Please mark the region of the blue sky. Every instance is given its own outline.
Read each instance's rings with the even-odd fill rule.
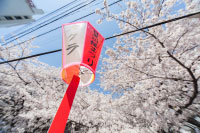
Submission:
[[[97,2],[95,2],[87,7],[76,13],[70,16],[68,16],[44,27],[27,35],[22,38],[21,37],[22,41],[27,39],[33,36],[36,36],[49,30],[62,25],[62,24],[71,22],[72,21],[83,16],[92,12],[97,8],[102,8],[103,6],[103,0],[97,0]],[[61,29],[59,29],[41,37],[37,38],[33,41],[33,44],[39,46],[39,48],[33,50],[32,54],[36,54],[42,52],[44,52],[61,48],[62,44],[62,34]],[[101,18],[98,15],[94,14],[81,20],[79,21],[89,21],[105,38],[111,36],[115,33],[119,33],[120,31],[118,28],[117,24],[113,21],[109,22],[104,21],[101,25],[96,24],[97,19]],[[35,15],[33,18],[38,19],[47,14],[69,3],[71,1],[65,0],[33,0],[38,9],[43,9],[45,13],[46,14],[40,15]],[[41,56],[40,55],[39,60],[48,64],[52,66],[61,67],[62,52]],[[3,36],[19,29],[24,29],[18,32],[22,32],[25,29],[22,24],[21,26],[18,26],[6,28],[1,28],[0,31],[0,36]],[[104,42],[104,44],[101,55],[101,58],[103,57],[105,56],[105,51],[107,47],[112,47],[115,41],[115,39],[111,39]],[[99,76],[97,73],[94,83],[90,85],[91,89],[96,89],[100,91],[102,91],[98,84],[99,84]],[[112,6],[111,9],[114,12],[119,12],[120,10],[117,5]],[[57,17],[59,13],[73,7],[71,6],[54,15],[47,18],[46,20],[52,17],[55,18]],[[100,70],[101,64],[101,59],[100,60],[98,64],[97,71]],[[40,23],[44,21],[45,20],[42,21],[33,23],[33,26]],[[77,1],[80,3],[85,1],[85,3],[90,1],[85,0],[84,0]],[[110,0],[108,4],[112,3],[117,0]],[[32,26],[28,26],[29,29]]]

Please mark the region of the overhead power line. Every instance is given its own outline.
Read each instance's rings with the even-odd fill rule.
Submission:
[[[92,3],[96,1],[97,0],[93,0],[88,3],[83,5],[84,6],[79,7],[74,10],[72,10],[72,11],[61,16],[47,23],[45,23],[45,24],[38,27],[29,32],[27,32],[27,33],[20,36],[16,38],[15,38],[12,40],[8,42],[7,42],[1,46],[3,46],[6,45],[10,43],[11,43],[11,42],[23,37],[28,34],[33,32],[41,28],[54,22],[72,13],[82,8],[86,7],[86,6],[91,4]],[[72,9],[75,8],[74,6]]]
[[[63,14],[67,14],[67,16],[69,16],[76,12],[77,11],[78,11],[81,9],[75,10],[74,9],[79,7],[86,3],[86,1],[82,1],[84,2],[78,3],[72,7],[64,11],[59,14],[56,14],[58,15],[51,17],[53,18],[49,18],[49,19],[34,26],[26,30],[21,32],[14,36],[13,36],[9,38],[14,40],[11,40],[11,42],[16,40],[17,37],[17,39],[27,35],[28,34],[29,34],[45,26],[54,22],[54,20],[58,21],[55,19],[59,18],[58,20],[63,18],[64,17],[60,18],[58,17],[62,15],[63,17]]]
[[[116,37],[125,35],[131,33],[132,33],[146,29],[158,26],[160,25],[169,23],[175,21],[183,19],[189,17],[199,14],[200,14],[200,12],[195,12],[197,13],[192,13],[187,15],[175,18],[161,22],[151,25],[141,28],[138,28],[138,29],[123,33],[119,34],[109,37],[105,38],[105,40],[108,40]],[[11,62],[23,60],[39,56],[49,54],[58,52],[62,51],[62,49],[58,49],[56,50],[50,51],[37,54],[29,56],[19,58],[15,59],[2,62],[0,62],[0,64],[10,63]]]
[[[37,18],[37,22],[38,22],[54,14],[59,11],[72,5],[76,3],[77,3],[78,0],[75,0],[57,9],[42,17],[38,19]],[[28,28],[26,27],[30,26],[34,24],[34,22],[31,23],[26,25],[15,31],[13,32],[17,32],[22,30],[23,29]],[[13,38],[14,37],[9,37],[4,39],[6,40],[4,41],[7,41]],[[24,31],[20,33],[19,33],[16,35],[14,36],[18,36],[23,33],[27,31],[28,30]],[[12,33],[10,33],[5,36],[11,36]],[[28,29],[29,30],[32,28]]]
[[[38,35],[34,37],[34,39],[45,35],[54,31],[62,27],[63,26],[59,26],[55,28],[43,33]],[[92,12],[84,16],[74,20],[68,23],[70,23],[75,22],[82,19],[92,15],[96,13],[94,12]],[[14,47],[21,44],[25,43],[31,40],[32,40],[32,38],[27,40],[26,40],[19,43],[15,45],[8,47],[9,48]],[[114,2],[107,6],[109,6],[109,7],[114,5],[122,1],[123,0],[119,0],[115,2]],[[106,7],[104,7],[99,10],[102,10]],[[9,43],[5,43],[5,46],[7,44]],[[2,45],[3,47],[4,45],[4,44]]]

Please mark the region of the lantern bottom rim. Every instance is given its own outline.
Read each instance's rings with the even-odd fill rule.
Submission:
[[[80,81],[79,86],[83,87],[86,86],[87,86],[93,82],[95,78],[95,71],[88,65],[84,63],[76,62],[75,63],[71,63],[64,66],[61,71],[61,77],[64,82],[68,84],[71,82],[73,75],[79,76],[80,77]]]

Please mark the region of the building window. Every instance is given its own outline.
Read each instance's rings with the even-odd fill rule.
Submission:
[[[12,20],[14,19],[10,16],[5,16],[5,19],[8,20]]]
[[[29,17],[28,16],[24,16],[25,19],[29,19]]]
[[[20,16],[14,16],[17,20],[21,20],[23,18]]]

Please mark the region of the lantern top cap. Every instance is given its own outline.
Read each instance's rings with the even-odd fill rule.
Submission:
[[[75,22],[62,24],[62,26],[74,24],[83,23],[89,23],[91,26],[90,22],[86,21],[82,21],[78,22]]]

